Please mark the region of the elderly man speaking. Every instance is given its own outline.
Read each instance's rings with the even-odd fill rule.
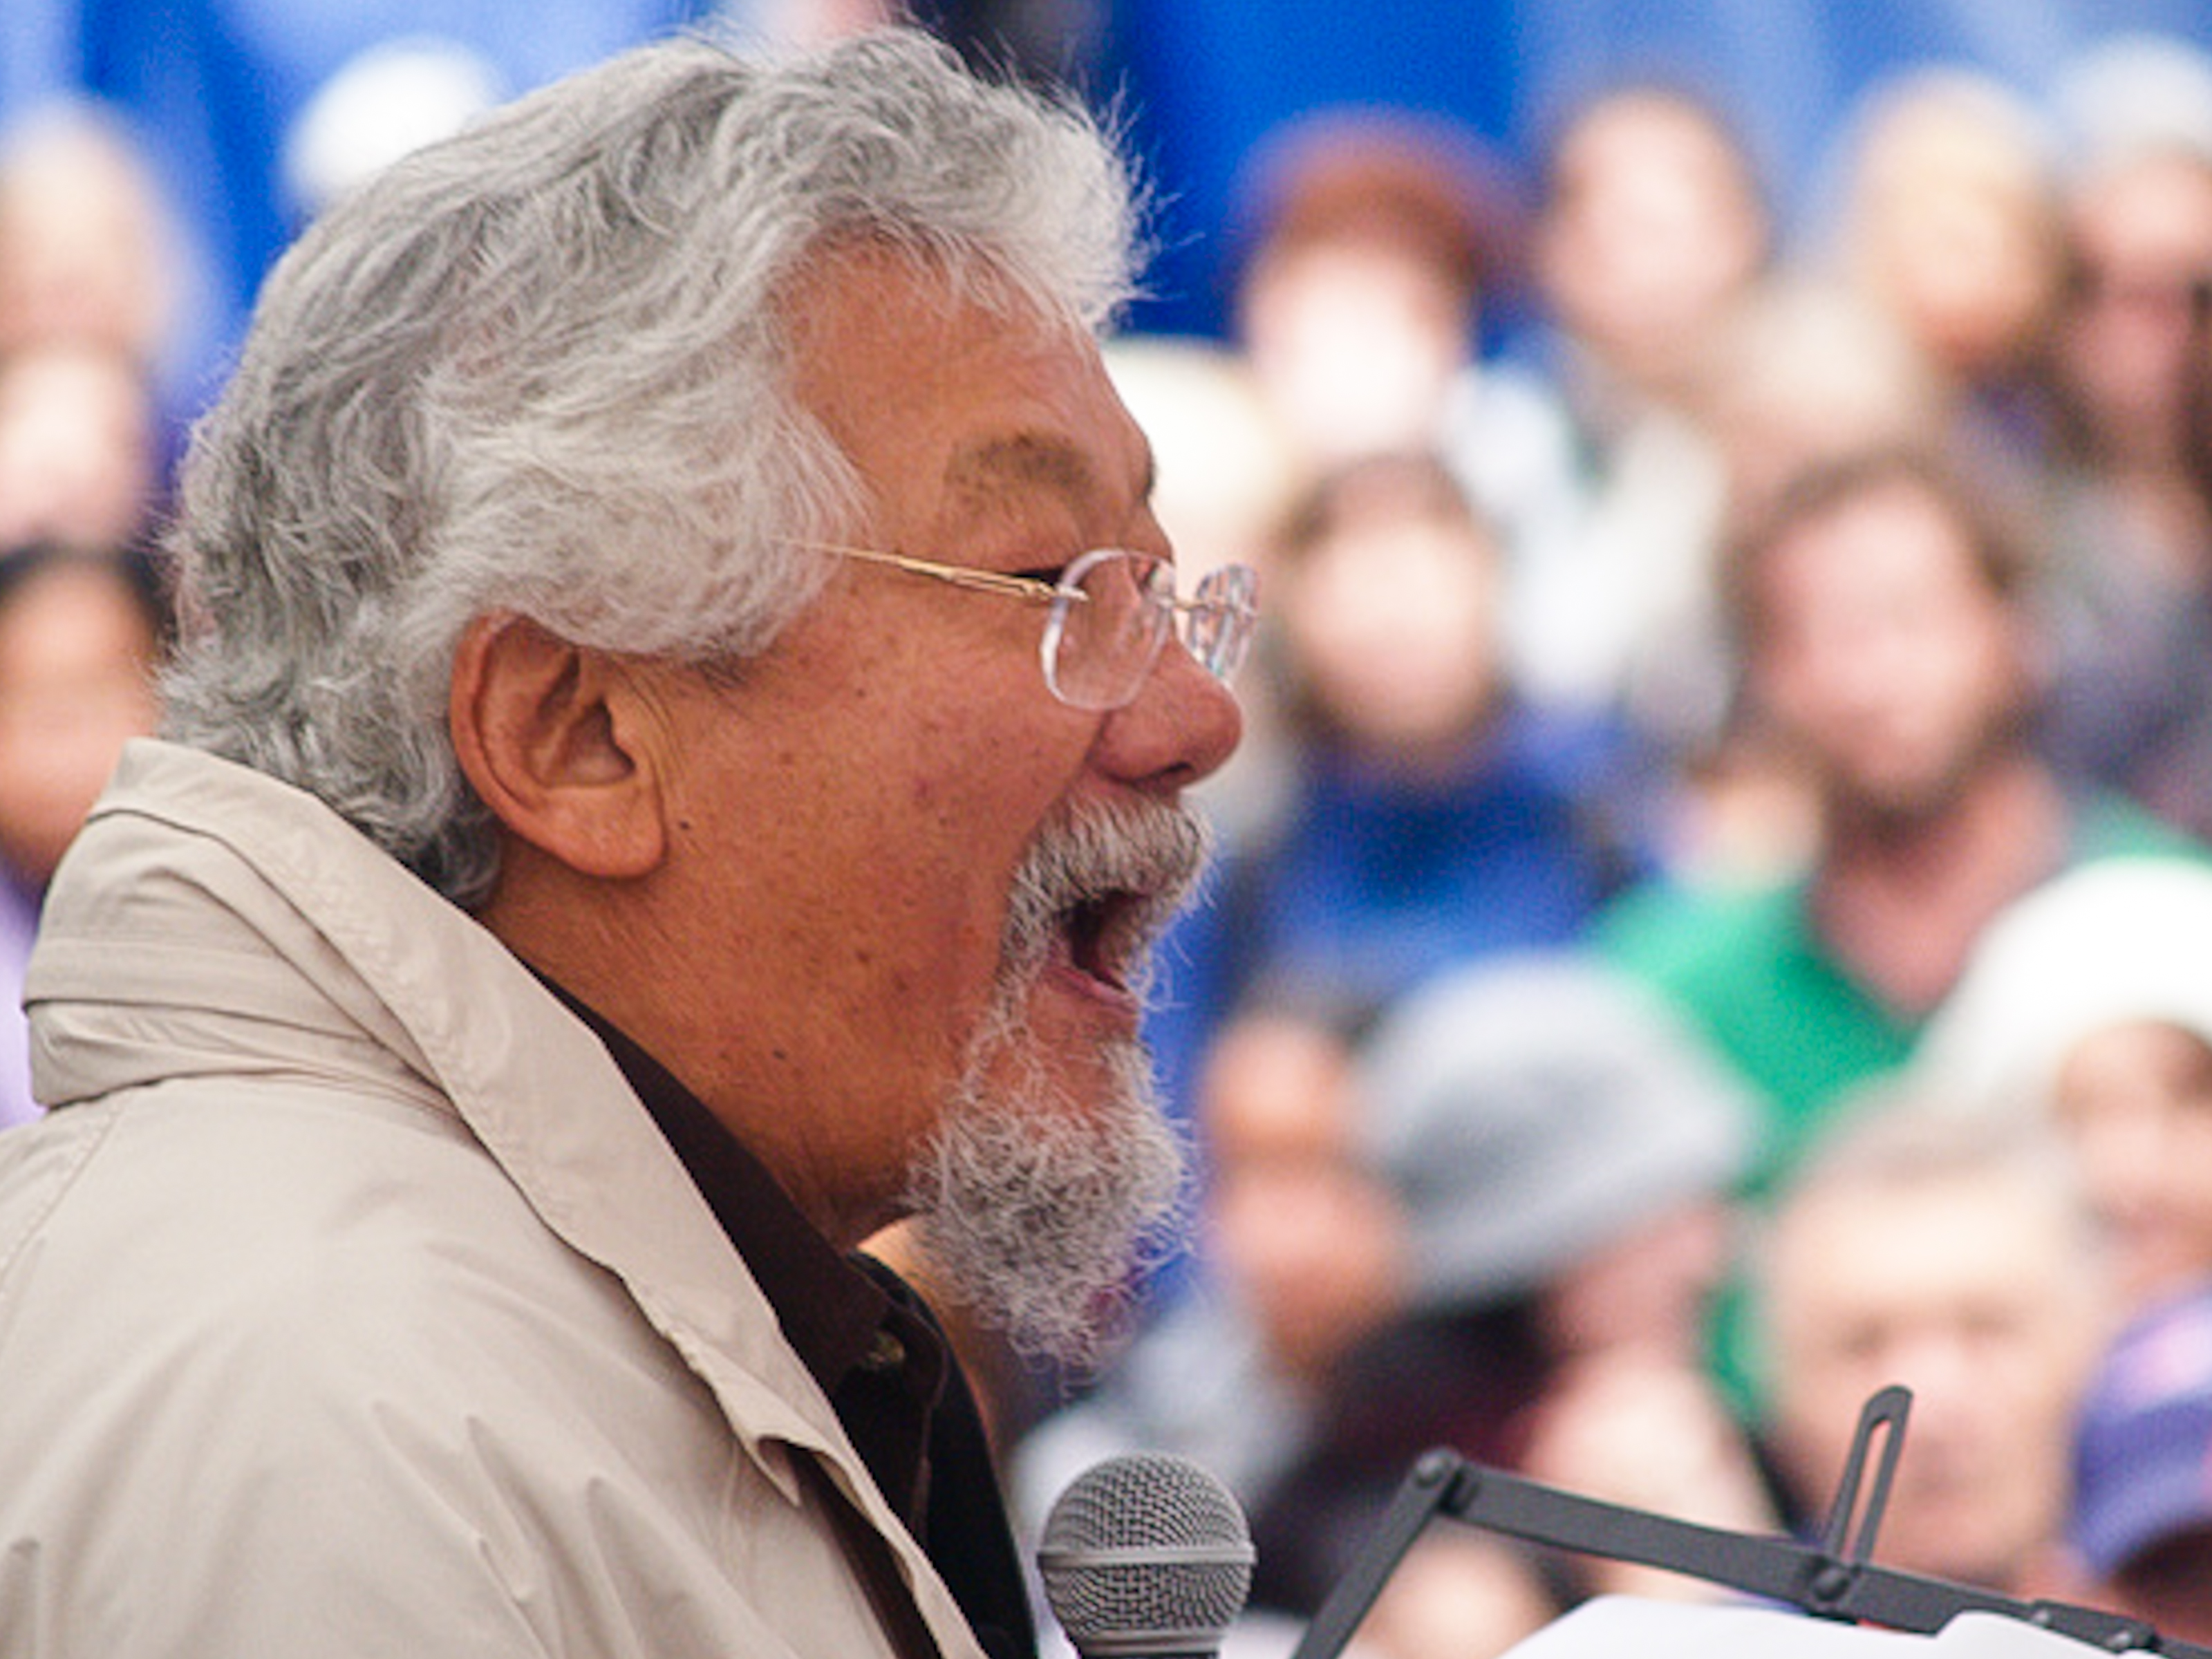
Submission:
[[[1069,1350],[1180,1178],[1136,1037],[1145,949],[1203,856],[1181,798],[1238,739],[1229,676],[1251,631],[1250,575],[1231,568],[1179,598],[1142,437],[1108,386],[1095,336],[1131,282],[1132,191],[1109,143],[1075,110],[969,76],[939,46],[896,31],[769,64],[691,41],[649,46],[524,101],[370,184],[312,228],[270,281],[233,386],[194,439],[174,539],[184,643],[166,688],[165,739],[135,747],[54,884],[28,988],[44,1122],[0,1139],[0,1649],[15,1659],[1013,1655],[1036,1641],[972,1401],[920,1303],[855,1247],[893,1218],[916,1216],[948,1279],[1032,1344]]]

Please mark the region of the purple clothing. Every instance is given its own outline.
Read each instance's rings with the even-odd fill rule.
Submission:
[[[39,899],[11,881],[0,877],[0,1128],[30,1121],[40,1115],[30,1088],[27,1024],[22,1008],[25,969],[34,938],[39,909]]]

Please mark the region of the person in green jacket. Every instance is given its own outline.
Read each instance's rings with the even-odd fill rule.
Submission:
[[[1903,1065],[1984,927],[2009,903],[2066,868],[2117,854],[2204,854],[2197,842],[2113,793],[2072,787],[2041,757],[2033,740],[2039,646],[2026,548],[1963,477],[1916,451],[1887,450],[1853,456],[1806,472],[1727,555],[1718,580],[1738,645],[1743,718],[1759,724],[1806,781],[1818,827],[1808,860],[1781,878],[1738,886],[1655,881],[1626,894],[1600,921],[1601,948],[1678,1001],[1763,1096],[1770,1112],[1753,1189],[1775,1178],[1841,1097]]]

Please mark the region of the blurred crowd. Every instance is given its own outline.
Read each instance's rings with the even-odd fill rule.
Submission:
[[[1592,92],[1527,171],[1427,114],[1330,111],[1273,134],[1250,158],[1230,339],[1121,341],[1110,359],[1161,454],[1161,510],[1187,566],[1243,557],[1264,571],[1267,633],[1246,749],[1208,791],[1224,848],[1207,896],[1164,951],[1151,1034],[1204,1164],[1194,1249],[1150,1285],[1127,1350],[1097,1378],[1013,1378],[1001,1401],[1019,1506],[1032,1516],[1088,1461],[1132,1445],[1180,1449],[1221,1470],[1255,1516],[1261,1607],[1296,1630],[1430,1444],[1615,1502],[1737,1528],[1821,1536],[1864,1402],[1890,1382],[1915,1396],[1875,1559],[2016,1595],[2120,1605],[2184,1637],[2212,1632],[2212,69],[2182,46],[2063,122],[1990,78],[1947,65],[1885,79],[1844,135],[1824,219],[1787,234],[1729,112],[1669,83]],[[1382,1659],[1495,1651],[1593,1592],[1713,1595],[1712,1587],[1462,1533],[1422,1540],[1360,1634]]]
[[[1164,947],[1149,1033],[1200,1159],[1193,1244],[1135,1291],[1128,1341],[1095,1376],[1048,1376],[962,1323],[1025,1524],[1091,1460],[1139,1446],[1196,1455],[1237,1490],[1261,1546],[1249,1651],[1286,1650],[1420,1450],[1433,1443],[1584,1493],[1732,1528],[1820,1534],[1865,1399],[1901,1382],[1915,1401],[1875,1559],[2023,1596],[2095,1601],[2212,1640],[2212,64],[2177,41],[2065,120],[1954,66],[1891,76],[1844,135],[1825,216],[1787,236],[1729,112],[1668,83],[1593,90],[1525,165],[1436,116],[1367,108],[1296,121],[1254,151],[1232,235],[1237,278],[1230,337],[1115,339],[1108,361],[1159,456],[1158,509],[1188,572],[1241,558],[1264,571],[1265,631],[1242,754],[1204,792],[1223,848],[1206,896]],[[169,226],[145,160],[91,108],[12,129],[0,178],[0,1122],[35,1115],[16,1015],[40,891],[125,738],[154,726],[152,683],[168,630],[158,537],[181,424],[158,374],[179,303]],[[1460,1531],[1423,1539],[1358,1638],[1371,1659],[1480,1659],[1601,1590],[1699,1596],[1711,1587]]]

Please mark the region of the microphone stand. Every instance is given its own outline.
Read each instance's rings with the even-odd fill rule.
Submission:
[[[1680,1573],[1834,1620],[1933,1636],[1960,1613],[1977,1612],[2010,1617],[2111,1652],[2164,1656],[2164,1659],[2212,1659],[2212,1648],[2162,1638],[2143,1622],[2100,1610],[2049,1601],[2024,1601],[1986,1590],[1874,1565],[1869,1560],[1899,1452],[1911,1395],[1893,1386],[1874,1395],[1863,1411],[1842,1483],[1818,1545],[1781,1536],[1741,1534],[1598,1501],[1469,1462],[1448,1449],[1431,1449],[1418,1459],[1346,1572],[1327,1597],[1291,1659],[1336,1659],[1430,1520],[1440,1516],[1531,1542]],[[1872,1441],[1879,1430],[1887,1430],[1856,1537],[1850,1532]]]

